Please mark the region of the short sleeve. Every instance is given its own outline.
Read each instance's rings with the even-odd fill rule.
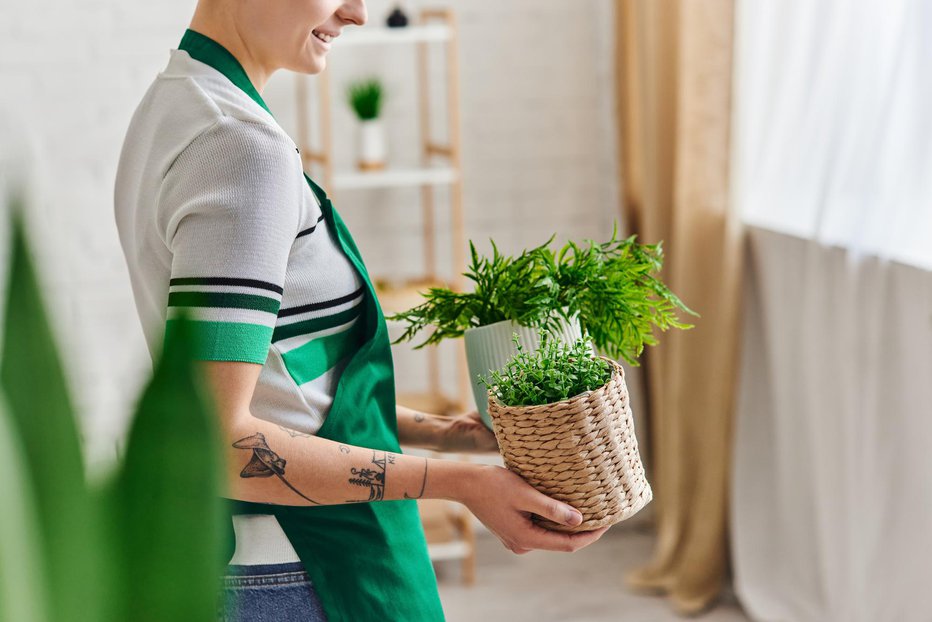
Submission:
[[[294,145],[284,133],[273,127],[224,117],[189,144],[174,161],[163,179],[158,206],[159,223],[172,257],[165,330],[166,339],[183,308],[194,321],[195,359],[241,361],[265,364],[281,300],[290,251],[296,237],[299,223],[302,171]]]

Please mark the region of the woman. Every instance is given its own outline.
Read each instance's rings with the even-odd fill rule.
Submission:
[[[324,70],[327,52],[344,27],[366,23],[364,0],[201,0],[181,43],[144,97],[128,129],[116,181],[115,214],[142,324],[153,357],[182,307],[194,315],[198,339],[195,346],[215,398],[228,453],[228,494],[234,501],[235,551],[228,567],[225,619],[326,620],[443,620],[443,616],[414,498],[440,498],[461,501],[516,554],[538,549],[573,551],[597,540],[605,530],[569,535],[544,530],[531,521],[531,513],[573,526],[583,519],[577,510],[541,494],[504,468],[402,455],[399,443],[450,451],[495,451],[495,440],[474,412],[448,419],[395,405],[393,369],[385,322],[357,247],[322,189],[303,173],[300,153],[266,107],[260,93],[273,72],[281,68],[312,74]]]

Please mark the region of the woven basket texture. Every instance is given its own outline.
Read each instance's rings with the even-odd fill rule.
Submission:
[[[530,406],[505,406],[489,391],[489,412],[505,465],[542,493],[573,506],[583,514],[583,521],[579,526],[571,527],[540,518],[537,524],[556,531],[575,532],[595,529],[622,521],[634,515],[652,499],[652,491],[646,479],[639,452],[623,369],[616,361],[602,357],[612,365],[613,371],[610,381],[601,387],[556,403]]]

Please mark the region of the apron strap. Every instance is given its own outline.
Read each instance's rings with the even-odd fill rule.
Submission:
[[[317,197],[318,200],[322,205],[329,200],[324,190],[305,173],[304,172],[304,176],[313,191]]]

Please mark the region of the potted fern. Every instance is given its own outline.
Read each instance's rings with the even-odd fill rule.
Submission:
[[[380,113],[383,100],[383,87],[380,81],[374,77],[351,84],[348,88],[347,95],[349,104],[356,115],[359,122],[358,139],[358,156],[357,165],[359,169],[364,171],[379,170],[385,168],[386,150],[386,144],[384,128],[380,118]]]
[[[572,527],[537,518],[542,527],[562,531],[586,531],[608,526],[631,517],[651,500],[652,495],[639,454],[623,368],[614,360],[593,354],[587,338],[579,338],[568,344],[541,331],[541,345],[533,352],[524,351],[517,333],[512,334],[516,353],[501,370],[479,375],[480,382],[487,387],[488,410],[505,465],[543,493],[573,506],[584,516],[580,525]]]
[[[656,276],[663,264],[662,243],[650,245],[637,243],[635,235],[619,240],[616,224],[608,241],[597,245],[592,239],[581,245],[571,241],[555,251],[550,247],[554,238],[515,257],[502,254],[492,240],[492,257],[480,256],[470,240],[471,262],[464,276],[474,284],[472,292],[457,292],[443,287],[431,287],[424,294],[423,304],[387,318],[405,324],[405,331],[393,343],[411,340],[423,330],[432,329],[416,349],[451,338],[464,338],[476,405],[485,422],[491,427],[484,390],[478,376],[501,368],[515,352],[511,337],[516,332],[524,349],[533,350],[539,346],[539,330],[568,344],[585,335],[596,348],[611,358],[622,359],[635,366],[644,346],[657,344],[653,329],[691,328],[677,318],[678,311],[696,315]]]

